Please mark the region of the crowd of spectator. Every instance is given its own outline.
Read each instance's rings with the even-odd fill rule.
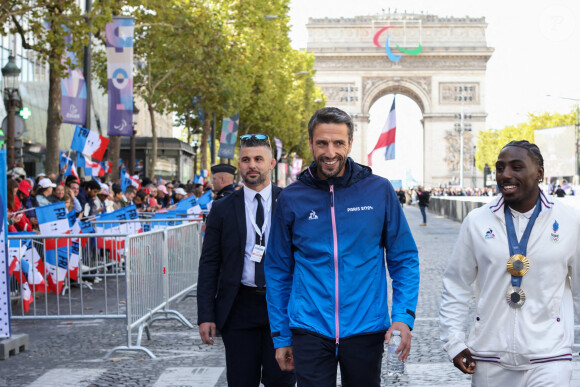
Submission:
[[[126,206],[134,204],[139,212],[145,215],[149,213],[163,212],[174,209],[178,202],[184,198],[191,196],[200,197],[207,191],[212,189],[211,183],[199,184],[188,183],[184,184],[178,181],[166,181],[159,178],[155,184],[151,178],[134,176],[135,180],[141,186],[130,185],[123,191],[119,182],[105,182],[93,177],[89,177],[83,181],[72,175],[67,176],[51,174],[46,175],[42,173],[33,178],[28,176],[22,168],[15,168],[8,172],[7,187],[7,199],[9,231],[13,232],[24,231],[38,231],[38,222],[36,217],[35,208],[58,202],[64,202],[68,211],[74,211],[79,218],[90,218],[105,212],[111,212]]]

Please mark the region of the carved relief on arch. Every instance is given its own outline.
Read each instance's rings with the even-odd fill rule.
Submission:
[[[406,77],[402,79],[399,77],[364,77],[362,80],[363,111],[368,113],[368,111],[374,102],[383,96],[389,94],[402,94],[410,98],[415,101],[423,113],[430,110],[429,104],[431,97],[431,77]]]

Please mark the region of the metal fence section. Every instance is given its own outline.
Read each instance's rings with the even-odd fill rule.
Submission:
[[[169,304],[194,290],[197,284],[197,274],[201,245],[202,225],[198,222],[189,222],[181,225],[133,235],[108,233],[46,236],[40,235],[9,235],[8,239],[12,244],[12,254],[18,257],[18,269],[10,279],[13,283],[11,287],[12,303],[19,306],[12,309],[12,319],[90,319],[119,318],[126,319],[127,345],[115,347],[106,354],[105,359],[118,350],[141,351],[155,359],[155,355],[141,344],[143,331],[150,338],[149,328],[152,322],[161,319],[176,319],[189,328],[194,327],[185,317],[169,308]],[[40,267],[35,276],[30,267]],[[133,345],[133,334],[137,331],[136,345]],[[53,251],[55,247],[60,250],[57,255]],[[78,269],[71,263],[78,261]]]
[[[16,269],[11,279],[11,293],[17,297],[11,299],[11,318],[16,320],[21,319],[70,319],[125,318],[125,275],[120,257],[126,234],[66,234],[57,236],[33,235],[9,235],[10,251],[10,258],[14,263]],[[101,287],[93,289],[93,284],[103,282]],[[107,245],[103,248],[98,248],[99,242]],[[79,290],[73,294],[71,290],[73,286]]]

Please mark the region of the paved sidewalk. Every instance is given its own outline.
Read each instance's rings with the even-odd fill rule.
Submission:
[[[173,320],[155,322],[151,329],[151,340],[143,339],[143,344],[158,357],[153,360],[142,354],[126,352],[114,354],[112,359],[103,360],[104,353],[117,346],[126,344],[126,333],[123,320],[113,319],[92,320],[59,320],[13,321],[13,334],[26,333],[30,335],[30,349],[4,361],[0,361],[0,386],[40,386],[45,387],[60,386],[153,386],[157,387],[178,386],[226,386],[225,363],[223,344],[219,337],[214,346],[202,345],[196,326],[193,331]],[[470,378],[462,374],[449,363],[438,338],[438,313],[441,289],[441,276],[459,230],[460,224],[428,214],[428,227],[419,227],[420,215],[418,208],[405,206],[405,212],[419,248],[421,265],[421,286],[415,328],[413,332],[413,347],[407,365],[407,375],[400,379],[391,379],[383,375],[383,385],[445,387],[470,386]],[[195,298],[189,298],[174,307],[192,322],[196,320]],[[580,385],[580,361],[578,354],[579,348],[575,348],[573,385]],[[580,326],[576,331],[576,342],[580,344]],[[73,295],[78,295],[78,289],[73,289]]]

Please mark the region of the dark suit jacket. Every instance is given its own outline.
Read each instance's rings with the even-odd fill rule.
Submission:
[[[214,202],[207,220],[205,234],[199,268],[197,291],[198,313],[198,324],[205,322],[215,322],[218,329],[222,329],[226,321],[241,284],[247,234],[244,197],[244,190],[240,189],[222,199]],[[282,188],[272,185],[272,216],[277,198]]]

